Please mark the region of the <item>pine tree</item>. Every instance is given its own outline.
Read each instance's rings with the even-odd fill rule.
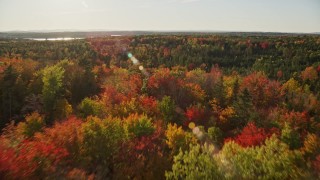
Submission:
[[[245,90],[241,93],[239,95],[237,99],[234,103],[234,106],[233,104],[236,113],[236,117],[234,118],[235,122],[234,124],[237,126],[243,127],[246,125],[248,121],[253,120],[258,115],[256,114],[255,113],[254,106],[252,102],[252,98],[248,90],[247,89],[243,89]]]

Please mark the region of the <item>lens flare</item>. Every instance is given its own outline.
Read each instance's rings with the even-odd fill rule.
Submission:
[[[139,61],[134,57],[132,57],[131,59],[134,65],[135,63],[135,65],[139,64]]]
[[[190,122],[188,126],[190,129],[194,129],[195,127],[195,123],[194,122]]]
[[[189,128],[193,127],[192,129],[192,133],[195,135],[196,135],[197,138],[201,140],[202,138],[203,140],[204,134],[200,128],[199,127],[195,127],[195,124],[191,122],[189,125]],[[193,126],[194,124],[194,127]]]
[[[200,134],[200,129],[198,127],[194,127],[196,128],[193,128],[193,132],[196,136],[199,132]]]
[[[138,59],[135,58],[132,54],[133,53],[128,53],[127,55],[133,63],[135,65],[139,65],[141,66],[137,67],[139,68],[139,69],[144,75],[148,77],[149,75],[149,74],[140,63]]]

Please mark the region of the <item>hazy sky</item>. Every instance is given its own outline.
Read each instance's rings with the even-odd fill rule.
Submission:
[[[0,31],[17,30],[115,30],[200,30],[250,31],[294,32],[320,32],[320,0],[0,0]]]

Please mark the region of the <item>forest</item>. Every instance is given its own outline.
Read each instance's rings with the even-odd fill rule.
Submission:
[[[240,34],[163,34],[97,37],[64,41],[38,41],[23,39],[0,39],[0,175],[1,179],[320,179],[320,35],[296,35],[278,34],[274,35]]]

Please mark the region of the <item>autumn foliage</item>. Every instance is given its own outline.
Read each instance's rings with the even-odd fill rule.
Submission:
[[[25,140],[20,144],[16,147],[17,153],[14,149],[1,147],[1,169],[0,171],[5,177],[26,178],[38,177],[44,174],[51,173],[55,173],[57,166],[62,160],[67,157],[69,153],[66,149],[58,147],[52,144],[34,141]]]
[[[261,73],[257,73],[255,72],[245,77],[242,82],[241,87],[242,90],[247,89],[252,97],[253,103],[258,107],[266,107],[275,105],[279,101],[281,97],[280,90],[280,86],[279,82],[274,81],[270,80],[264,75]]]
[[[320,127],[319,38],[315,36],[237,36],[231,36],[203,34],[198,36],[182,35],[168,35],[160,36],[152,35],[94,38],[64,42],[34,42],[30,40],[1,40],[0,55],[0,127],[2,131],[0,137],[0,179],[315,179],[319,178],[320,164]]]
[[[263,128],[258,128],[254,123],[250,122],[245,126],[240,134],[234,138],[235,142],[244,147],[249,147],[262,145],[267,138],[271,137],[272,133],[275,133],[276,131],[275,129],[265,132],[267,131]]]

